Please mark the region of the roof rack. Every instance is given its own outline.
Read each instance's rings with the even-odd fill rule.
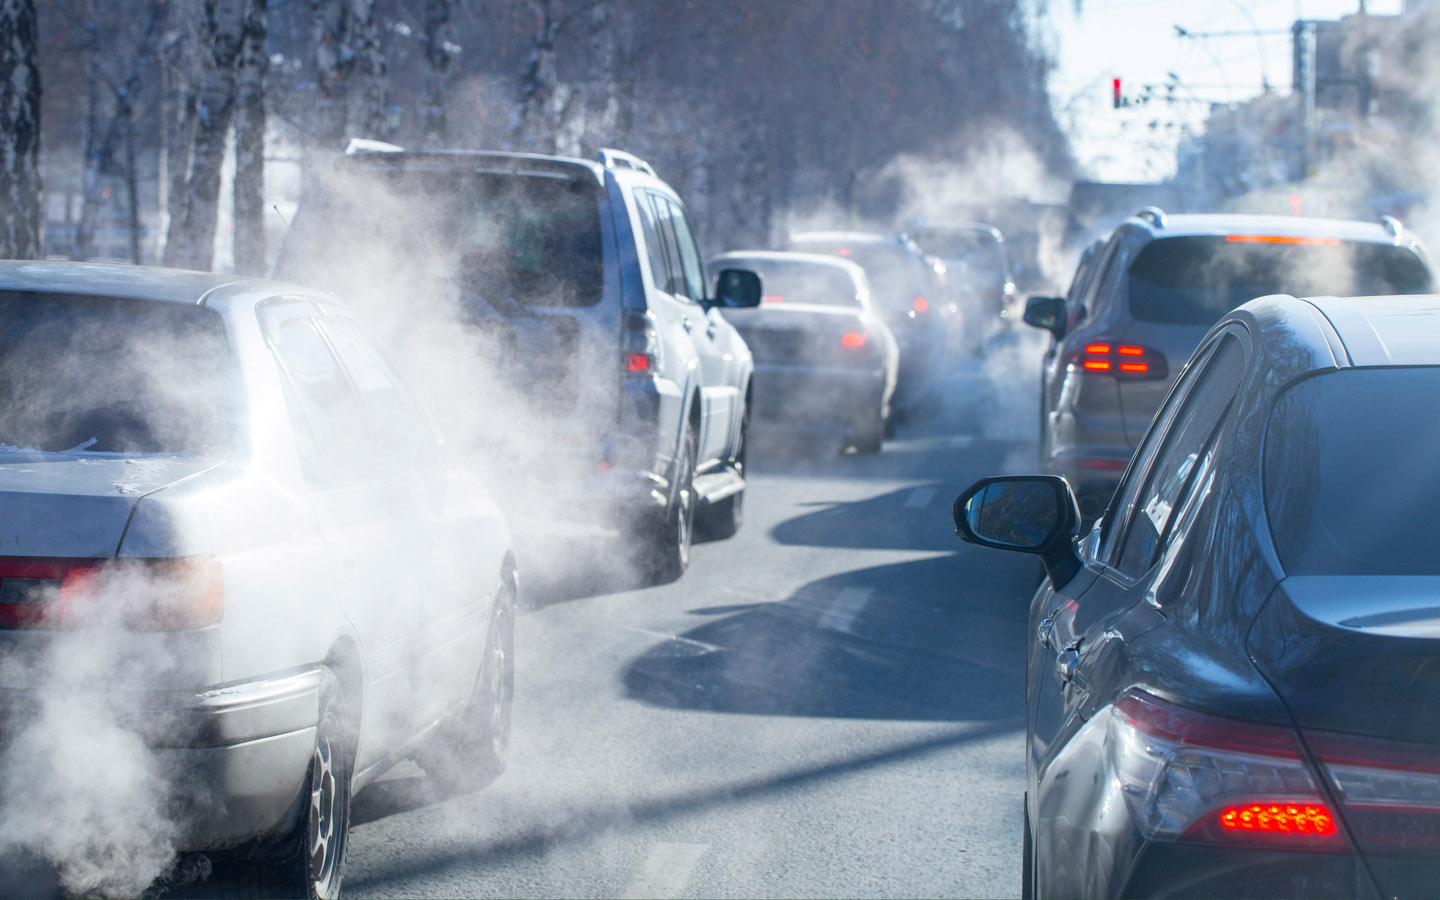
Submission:
[[[351,138],[344,149],[344,155],[352,155],[363,152],[377,152],[390,153],[403,152],[404,148],[394,144],[373,139],[357,138]]]
[[[1388,215],[1382,215],[1380,218],[1380,223],[1385,229],[1390,234],[1394,237],[1399,238],[1404,229],[1403,224],[1395,217]]]
[[[624,167],[643,172],[653,177],[657,177],[654,169],[650,164],[636,156],[627,152],[610,148],[600,148],[597,155],[597,160],[608,168],[619,168]]]
[[[1166,215],[1162,208],[1154,206],[1146,206],[1136,212],[1136,217],[1149,221],[1155,228],[1164,228],[1166,225]]]

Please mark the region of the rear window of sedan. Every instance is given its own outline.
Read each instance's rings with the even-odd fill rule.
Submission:
[[[910,311],[917,297],[928,294],[930,285],[921,259],[901,244],[815,242],[797,242],[790,249],[803,252],[826,253],[843,256],[860,265],[864,270],[874,296],[884,310],[901,314]]]
[[[750,269],[761,275],[764,303],[809,304],[854,308],[861,306],[858,286],[850,274],[842,269],[822,264],[807,264],[744,259],[722,261],[713,266],[716,270],[733,267]]]
[[[53,452],[167,453],[223,449],[233,441],[240,378],[219,315],[201,306],[120,298],[0,291],[0,397],[0,445]]]
[[[1222,235],[1173,237],[1153,241],[1140,251],[1129,270],[1129,305],[1132,315],[1141,321],[1186,325],[1209,325],[1234,308],[1257,297],[1280,292],[1300,296],[1356,296],[1425,293],[1432,289],[1432,278],[1426,264],[1409,248],[1386,244],[1317,239],[1295,244],[1286,238]]]
[[[1440,575],[1440,530],[1435,527],[1436,510],[1440,507],[1440,466],[1436,465],[1436,448],[1440,446],[1440,369],[1432,368],[1345,370],[1308,379],[1282,393],[1271,413],[1264,444],[1264,491],[1271,533],[1286,572],[1295,575]]]

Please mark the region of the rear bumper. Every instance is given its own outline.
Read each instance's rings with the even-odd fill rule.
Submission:
[[[203,692],[148,692],[136,695],[102,697],[98,705],[117,727],[142,738],[147,764],[168,796],[165,806],[173,812],[178,850],[221,849],[276,832],[287,826],[308,773],[319,712],[320,670],[308,670],[246,682]],[[8,691],[2,700],[10,710],[36,709],[46,699],[32,692]],[[105,761],[96,761],[96,777],[105,777]],[[21,713],[15,724],[24,729],[27,718]]]
[[[885,373],[879,370],[832,367],[818,367],[777,364],[757,364],[753,378],[752,427],[811,433],[817,432],[852,433],[874,419],[882,407],[885,384]]]

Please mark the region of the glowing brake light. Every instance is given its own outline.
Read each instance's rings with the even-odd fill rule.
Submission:
[[[841,248],[837,250],[837,254],[844,257],[848,257],[852,255],[853,251],[849,248]]]
[[[916,296],[914,303],[914,310],[917,312],[925,312],[929,310],[930,306],[929,301],[924,296]]]
[[[646,373],[650,371],[652,366],[652,358],[649,354],[631,352],[626,355],[626,371],[630,373]]]
[[[1168,366],[1162,353],[1156,350],[1136,345],[1117,345],[1108,341],[1102,340],[1085,344],[1082,350],[1071,353],[1070,362],[1084,371],[1092,373],[1105,373],[1122,376],[1150,378],[1164,378],[1168,373]]]
[[[1336,832],[1335,820],[1327,806],[1312,804],[1257,804],[1242,806],[1230,806],[1219,815],[1220,828],[1229,831],[1308,835],[1330,835]]]
[[[1338,238],[1285,236],[1275,235],[1226,235],[1227,242],[1246,243],[1281,244],[1311,245],[1338,246],[1341,242]]]
[[[846,332],[841,339],[841,344],[846,347],[853,348],[861,347],[865,345],[867,338],[866,334],[861,332]]]
[[[763,295],[763,301],[769,303],[783,303],[786,299],[780,295]]]

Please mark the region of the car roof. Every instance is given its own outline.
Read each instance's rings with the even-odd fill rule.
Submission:
[[[1004,238],[1003,233],[996,227],[982,222],[959,222],[953,223],[935,222],[918,224],[907,230],[911,234],[918,234],[926,232],[952,232],[956,231],[979,232],[986,234],[1003,243]]]
[[[1156,238],[1180,236],[1217,236],[1235,234],[1249,234],[1307,238],[1336,238],[1340,240],[1392,244],[1406,244],[1415,240],[1414,236],[1406,233],[1396,221],[1389,224],[1356,220],[1277,215],[1213,213],[1193,214],[1161,214],[1157,215],[1138,215],[1126,220],[1127,225],[1148,231]]]
[[[1334,327],[1354,366],[1397,366],[1440,365],[1440,294],[1348,298],[1324,297],[1307,299]]]
[[[873,232],[849,231],[815,231],[811,232],[792,232],[787,239],[790,243],[837,242],[859,244],[903,244],[903,240],[896,235]]]
[[[234,275],[157,267],[93,262],[0,260],[0,290],[11,290],[129,298],[197,305],[221,290],[228,294],[254,295],[257,299],[285,293],[315,294],[314,289]]]
[[[721,261],[739,259],[786,264],[814,265],[842,269],[851,274],[863,274],[863,269],[856,263],[843,257],[826,254],[822,254],[788,251],[754,250],[738,250],[722,253],[709,260],[710,265]]]
[[[598,162],[577,158],[538,154],[492,151],[441,149],[433,150],[381,150],[359,149],[337,158],[337,166],[378,170],[400,167],[408,171],[454,171],[459,168],[475,172],[504,172],[513,174],[592,179],[603,183],[605,166]]]

